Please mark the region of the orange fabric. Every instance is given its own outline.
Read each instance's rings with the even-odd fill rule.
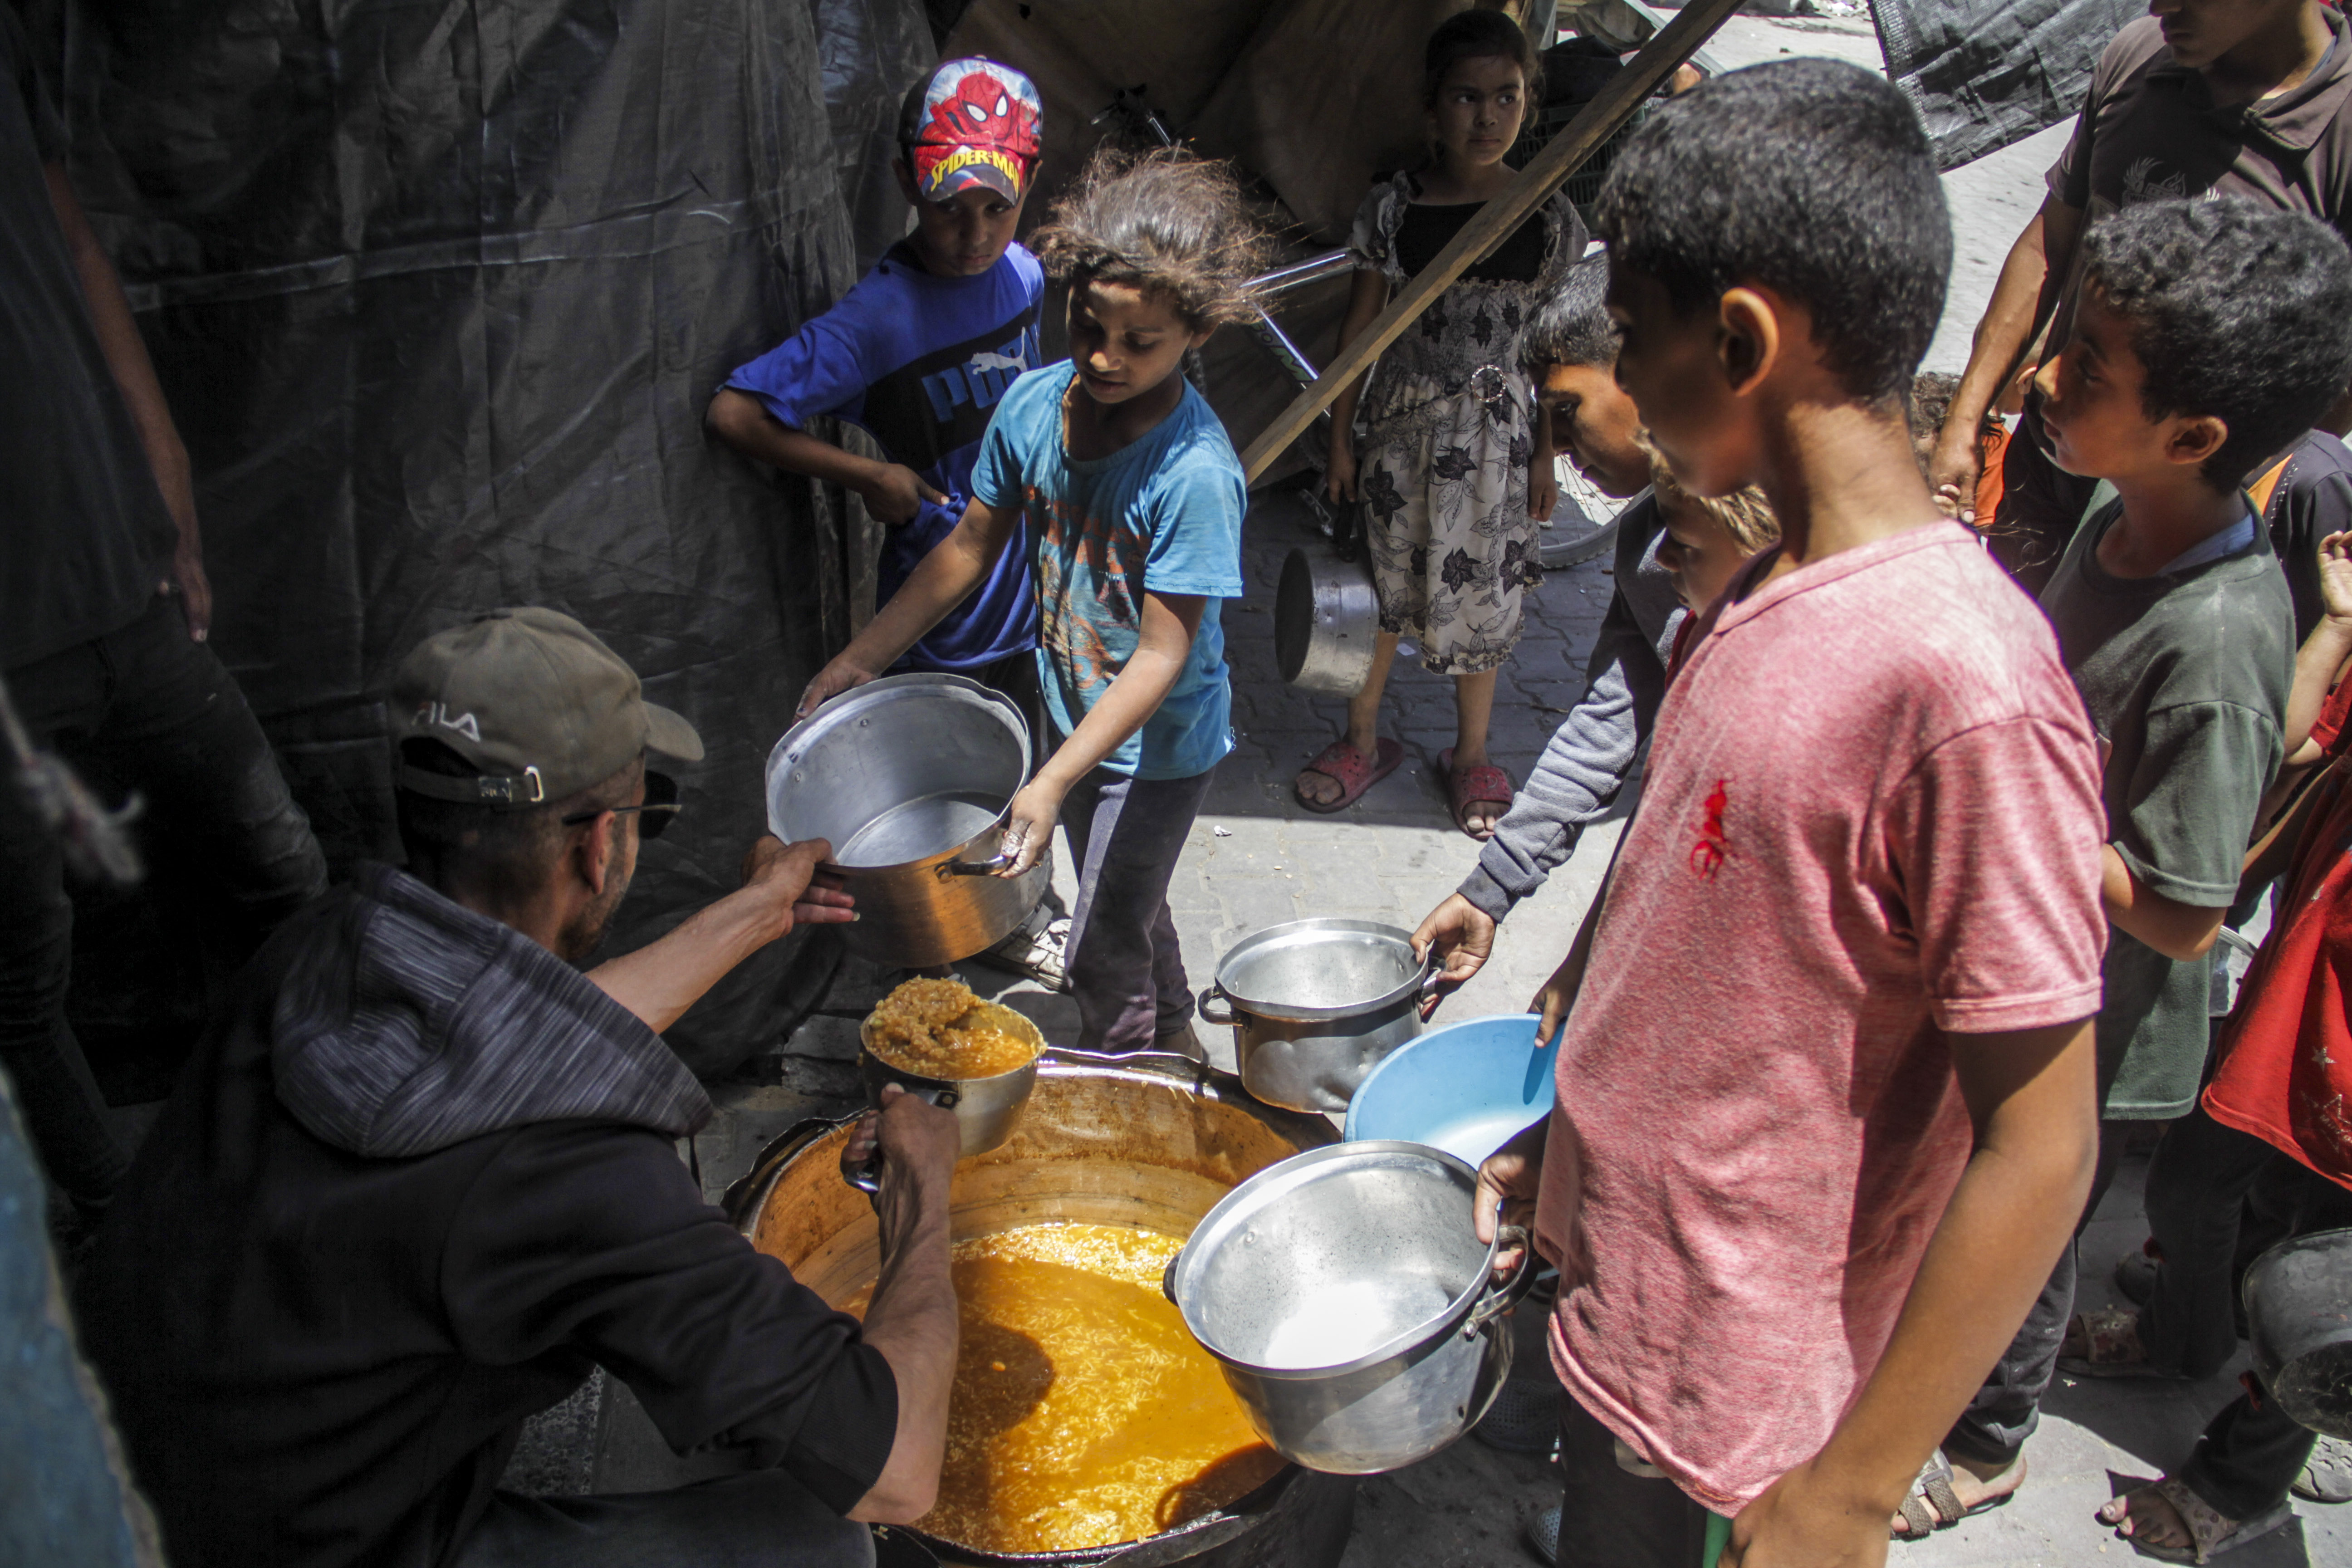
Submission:
[[[2284,458],[2265,471],[2248,487],[2248,493],[2256,512],[2266,516],[2272,497],[2292,459],[2291,456]]]
[[[1980,439],[1980,471],[1975,495],[1976,527],[1980,530],[1990,526],[2004,493],[2004,462],[2011,431],[2004,424],[1996,429],[1989,429]]]

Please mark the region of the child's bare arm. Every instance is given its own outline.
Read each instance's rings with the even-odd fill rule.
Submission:
[[[1334,500],[1356,499],[1353,430],[1354,415],[1370,372],[1354,379],[1337,396],[1330,407],[1331,435],[1327,485]],[[1390,288],[1386,278],[1375,268],[1360,266],[1354,273],[1350,301],[1339,332],[1335,356],[1369,328],[1386,306]]]
[[[2212,946],[2228,910],[2185,903],[2151,889],[2130,868],[2112,844],[2102,847],[2102,899],[2110,924],[2179,963],[2202,957]]]
[[[1018,844],[1015,861],[1003,874],[1015,877],[1032,868],[1046,849],[1066,791],[1108,756],[1156,712],[1184,669],[1208,600],[1202,595],[1160,595],[1145,590],[1138,645],[1121,670],[1072,732],[1013,802],[1006,834],[1008,844]]]
[[[2328,695],[2352,655],[2352,533],[2337,532],[2323,538],[2317,548],[2317,576],[2325,613],[2298,651],[2285,716],[2284,739],[2286,766],[2300,767],[2318,760],[2317,749],[2309,746],[2309,736]]]
[[[752,395],[727,387],[714,396],[705,420],[711,432],[746,456],[857,492],[877,520],[894,526],[913,519],[924,500],[941,502],[947,499],[907,466],[867,459],[782,423]]]
[[[805,689],[796,713],[802,718],[834,695],[877,678],[984,581],[1020,519],[1017,510],[999,510],[974,500],[953,531],[926,554],[912,574],[847,647],[823,668]]]
[[[2009,1343],[2070,1237],[2088,1192],[2097,1143],[2092,1019],[2066,1025],[1999,1034],[1948,1036],[1955,1070],[1975,1129],[1975,1149],[1938,1224],[1879,1364],[1820,1454],[1780,1480],[1738,1516],[1723,1562],[1738,1568],[1814,1568],[1885,1563],[1891,1522],[1914,1478]]]

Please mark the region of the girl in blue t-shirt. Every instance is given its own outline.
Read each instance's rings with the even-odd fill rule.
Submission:
[[[1055,744],[1049,759],[1013,802],[1005,845],[1016,877],[1043,857],[1057,819],[1067,832],[1080,882],[1066,948],[1066,976],[1082,1015],[1081,1048],[1112,1052],[1177,1048],[1198,1056],[1192,998],[1165,891],[1217,762],[1231,749],[1229,686],[1219,603],[1244,592],[1238,545],[1247,494],[1241,463],[1215,415],[1181,373],[1186,355],[1254,307],[1248,286],[1269,249],[1228,170],[1171,150],[1141,157],[1100,153],[1032,246],[1051,274],[1067,282],[1070,360],[1024,374],[1004,395],[984,437],[963,519],[849,646],[810,682],[801,711],[877,676],[979,584],[1017,533],[1030,552],[1040,606],[1039,670]]]

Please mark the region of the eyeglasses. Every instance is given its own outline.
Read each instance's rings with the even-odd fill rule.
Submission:
[[[646,798],[642,804],[568,815],[561,819],[562,826],[574,826],[593,821],[608,809],[615,815],[641,814],[638,830],[642,841],[657,839],[681,810],[677,782],[667,775],[649,769],[645,773]]]

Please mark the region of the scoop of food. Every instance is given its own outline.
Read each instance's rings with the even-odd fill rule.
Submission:
[[[865,1047],[885,1065],[911,1075],[934,1080],[964,1081],[997,1077],[1028,1065],[1042,1050],[1045,1043],[1033,1023],[1009,1008],[980,999],[961,980],[917,978],[900,984],[874,1009],[862,1030]]]

